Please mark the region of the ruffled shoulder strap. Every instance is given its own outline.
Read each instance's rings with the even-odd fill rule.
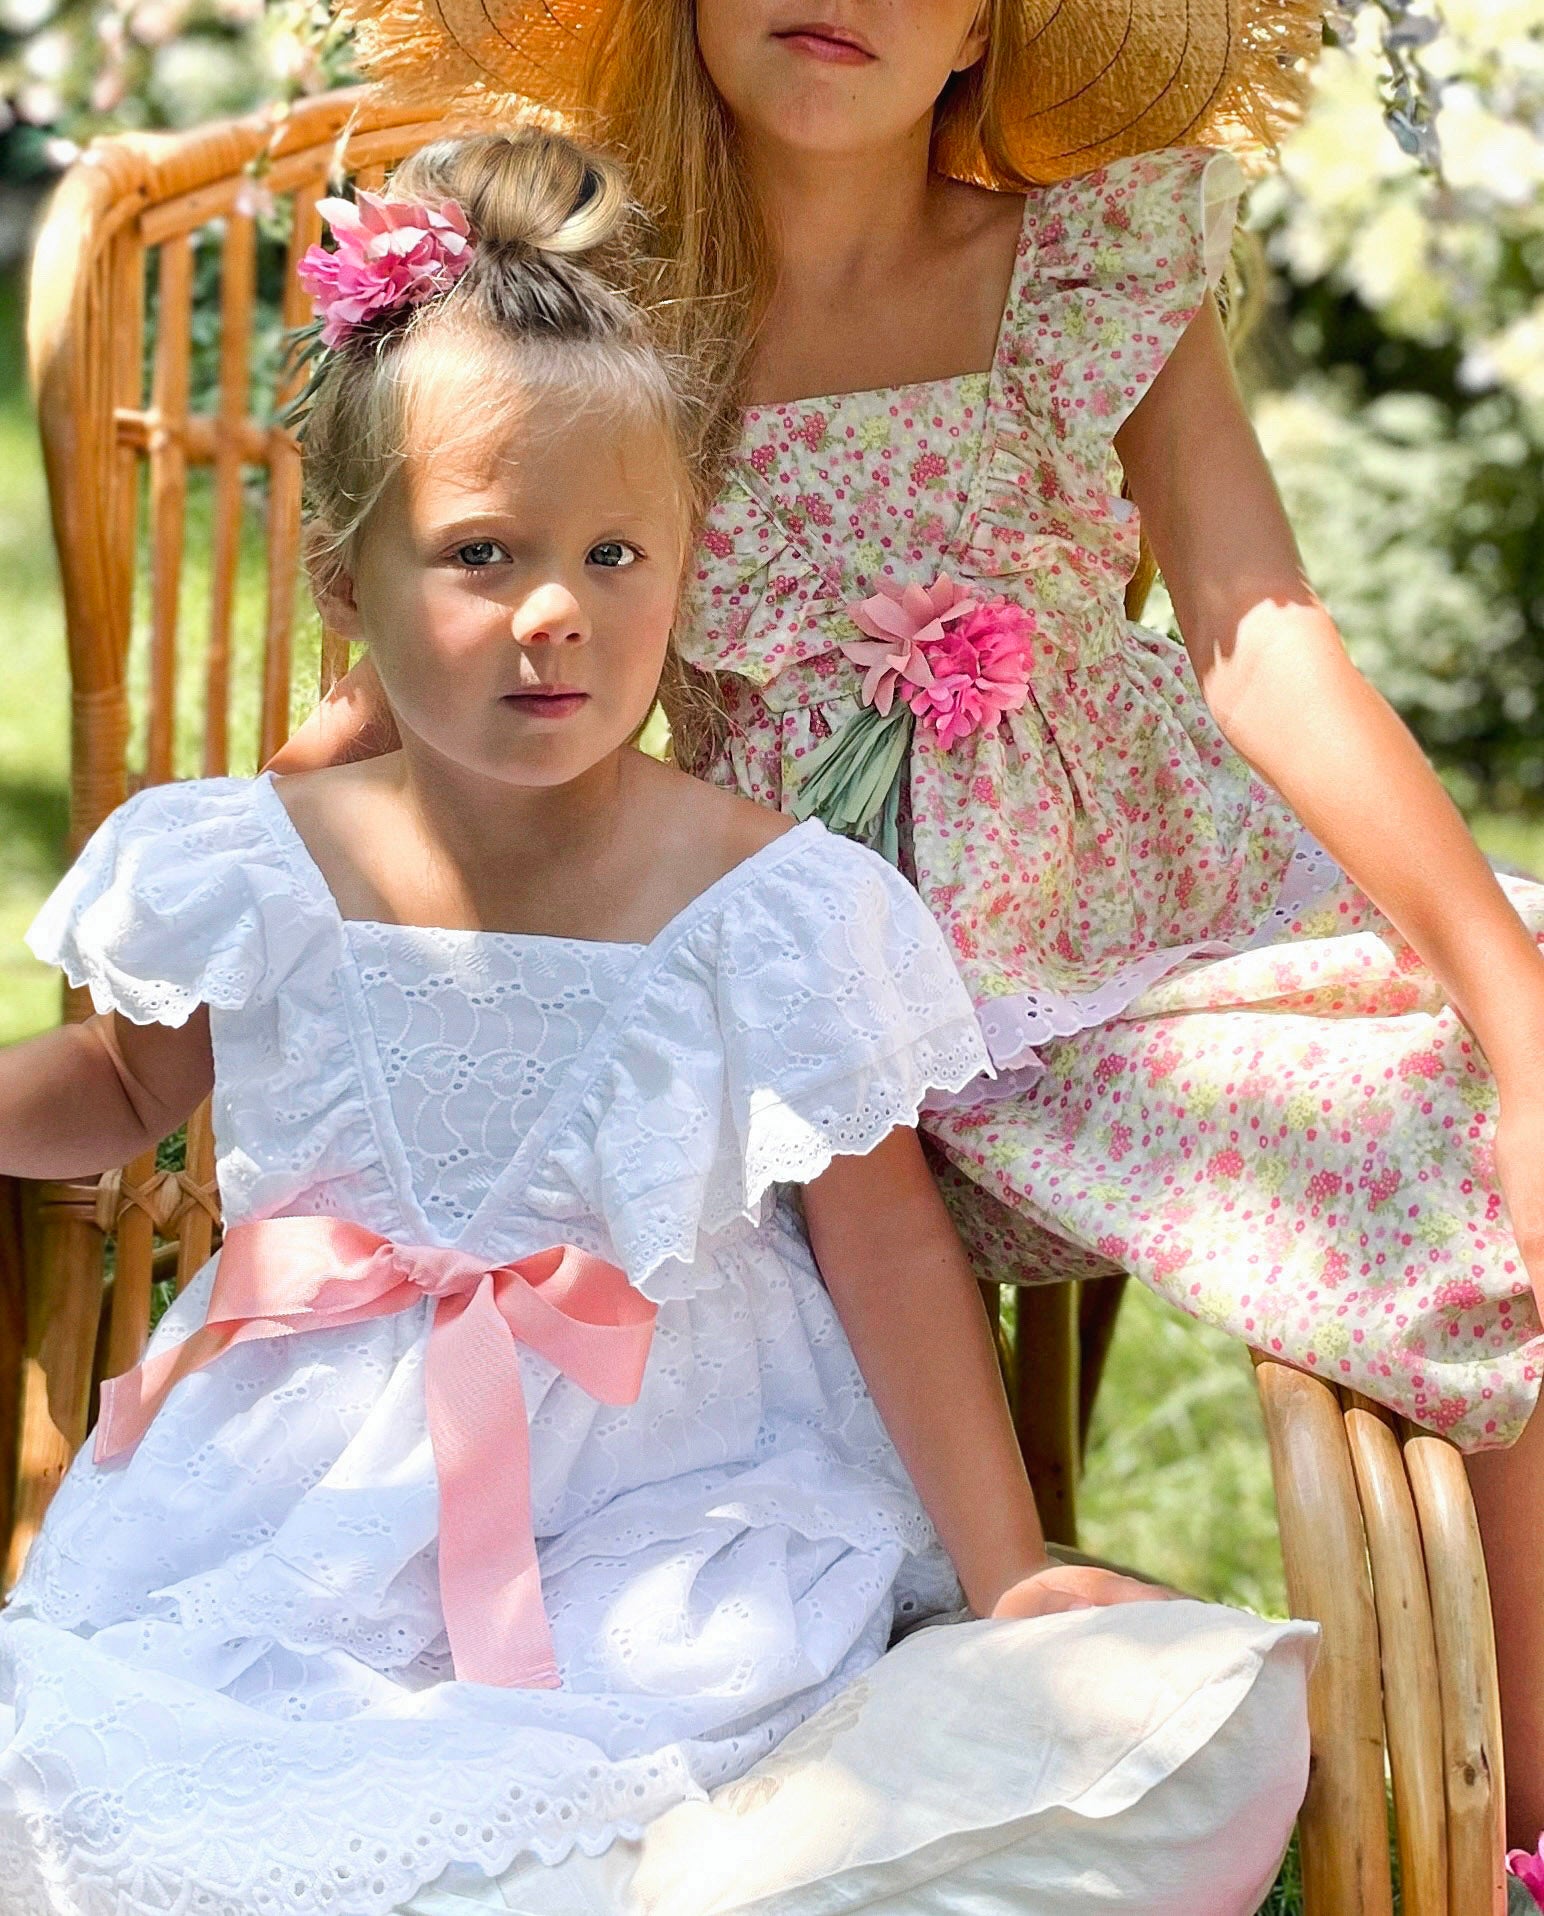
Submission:
[[[1058,440],[1107,446],[1154,378],[1227,262],[1244,175],[1231,153],[1196,147],[1177,147],[1135,156],[1032,193],[1027,209],[1020,263],[1004,326],[1003,352],[1017,399],[1049,410]]]
[[[914,1124],[930,1092],[956,1092],[989,1066],[977,1016],[941,931],[914,889],[883,857],[817,826],[797,854],[780,862],[726,920],[716,976],[719,1025],[724,1037],[736,1208],[752,1210],[773,1183],[810,1181],[838,1155],[868,1153],[896,1126]]]
[[[137,1024],[182,1025],[200,1003],[227,1012],[271,994],[307,954],[325,944],[334,917],[320,875],[296,853],[269,807],[283,810],[267,779],[218,778],[147,787],[114,812],[93,835],[28,931],[28,943],[38,958],[63,968],[72,985],[88,987],[97,1011],[115,1010]]]
[[[759,1222],[771,1186],[812,1181],[838,1154],[865,1154],[897,1126],[915,1123],[930,1091],[955,1092],[990,1066],[975,1012],[941,933],[914,890],[881,858],[810,821],[788,833],[714,888],[646,964],[601,1069],[591,1078],[527,1190],[553,1217],[598,1216],[631,1280],[655,1299],[692,1294],[702,1281],[699,1254],[704,1241],[742,1221]]]

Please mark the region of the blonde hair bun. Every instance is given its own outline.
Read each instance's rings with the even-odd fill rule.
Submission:
[[[489,133],[433,142],[404,160],[391,179],[387,197],[429,201],[452,199],[464,209],[478,242],[501,251],[523,249],[554,256],[575,256],[595,252],[620,236],[629,214],[629,195],[620,169],[604,155],[585,151],[561,135],[531,128],[509,133]]]

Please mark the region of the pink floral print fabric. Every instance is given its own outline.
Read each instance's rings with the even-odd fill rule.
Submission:
[[[797,801],[805,758],[858,712],[864,674],[841,649],[862,637],[845,608],[879,590],[948,577],[978,597],[1016,599],[1037,622],[1026,702],[950,745],[918,727],[902,802],[902,862],[949,937],[1003,1078],[983,1102],[929,1120],[958,1217],[982,1270],[1013,1282],[1131,1270],[1184,1309],[1356,1388],[1473,1449],[1511,1440],[1536,1399],[1544,1340],[1494,1183],[1495,1088],[1483,1060],[1415,958],[1219,735],[1180,644],[1125,620],[1123,601],[1139,542],[1112,441],[1223,268],[1241,178],[1228,155],[1173,148],[1031,193],[991,373],[756,408],[700,544],[681,639],[686,658],[722,675],[731,735],[710,776],[785,810]],[[1544,931],[1544,887],[1517,886],[1518,908]]]

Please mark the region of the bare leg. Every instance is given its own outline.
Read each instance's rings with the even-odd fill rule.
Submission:
[[[1518,1443],[1509,1450],[1483,1453],[1468,1460],[1469,1476],[1482,1535],[1495,1620],[1503,1720],[1509,1845],[1533,1852],[1544,1829],[1544,1540],[1544,1412],[1536,1412]]]

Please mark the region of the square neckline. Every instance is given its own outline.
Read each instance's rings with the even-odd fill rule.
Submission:
[[[537,1115],[506,1164],[497,1172],[452,1245],[459,1248],[474,1246],[508,1194],[557,1135],[591,1085],[597,1065],[625,1020],[634,1014],[638,992],[665,964],[695,926],[738,888],[790,856],[827,829],[816,818],[782,832],[715,879],[669,919],[646,944],[631,946],[600,940],[562,940],[567,945],[626,952],[630,961],[625,976],[594,1029],[578,1048],[563,1079]],[[367,1007],[367,992],[348,928],[353,923],[379,929],[462,933],[526,943],[542,940],[544,934],[475,932],[465,927],[403,926],[381,921],[346,918],[275,787],[275,774],[263,771],[251,781],[257,817],[293,875],[328,918],[337,941],[337,982],[373,1138],[408,1226],[426,1243],[442,1242],[417,1191],[410,1154],[391,1105],[377,1035]]]
[[[787,415],[802,407],[838,405],[842,402],[900,394],[937,393],[958,388],[970,382],[984,382],[988,396],[997,377],[1006,352],[1010,327],[1010,316],[1021,295],[1034,248],[1029,239],[1035,199],[1033,189],[1023,195],[1023,213],[1015,245],[1013,268],[997,327],[991,360],[987,368],[889,385],[864,387],[767,402],[740,408],[741,438],[751,424],[777,414]]]
[[[275,773],[263,771],[252,780],[270,837],[295,860],[306,883],[346,939],[350,925],[385,931],[407,931],[474,938],[490,938],[513,943],[628,952],[641,959],[665,945],[736,884],[744,881],[751,869],[824,828],[817,819],[801,821],[735,863],[684,904],[648,940],[634,941],[582,938],[559,934],[408,923],[346,916],[277,790]]]

